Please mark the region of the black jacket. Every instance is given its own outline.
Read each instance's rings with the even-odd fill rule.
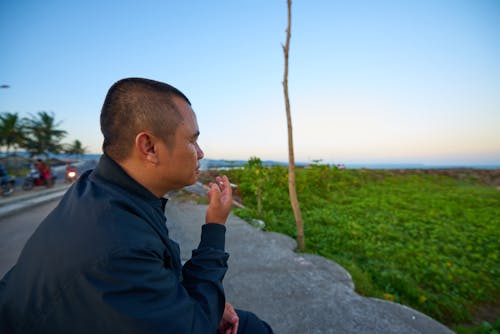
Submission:
[[[225,226],[216,224],[207,224],[202,227],[201,241],[191,258],[182,268],[179,246],[169,238],[164,213],[165,200],[159,199],[127,175],[120,166],[104,154],[96,169],[83,175],[67,192],[59,204],[45,219],[27,242],[16,265],[8,272],[0,283],[0,333],[215,333],[224,310],[225,300],[222,281],[226,271],[228,255],[224,252]]]

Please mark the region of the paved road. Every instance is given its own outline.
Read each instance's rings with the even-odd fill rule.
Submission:
[[[25,194],[34,191],[43,191],[45,188],[45,186],[36,186],[31,190],[25,192],[22,188],[23,183],[26,178],[24,177],[16,177],[15,182],[15,188],[14,193],[9,196],[5,197],[0,197],[0,204],[3,199],[7,199]],[[97,161],[95,160],[83,160],[85,161],[80,161],[73,164],[77,172],[77,175],[80,175],[87,170],[95,168]],[[60,166],[52,167],[52,173],[56,176],[55,185],[61,185],[66,183],[65,178],[66,165]]]
[[[0,277],[3,277],[6,272],[14,265],[24,245],[41,221],[55,206],[59,202],[56,200],[45,204],[24,210],[16,214],[0,219]]]

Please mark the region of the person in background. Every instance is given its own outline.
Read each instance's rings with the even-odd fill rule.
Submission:
[[[3,177],[8,175],[7,171],[5,167],[1,162],[0,165],[0,177]]]
[[[51,171],[50,167],[44,163],[41,159],[37,159],[35,166],[39,172],[40,178],[42,184],[45,182],[46,187],[50,187],[52,186],[52,182]]]

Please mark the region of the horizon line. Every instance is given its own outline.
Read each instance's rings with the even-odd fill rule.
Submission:
[[[301,160],[295,160],[295,165],[309,165],[316,162],[321,165],[343,166],[348,167],[350,166],[361,167],[365,165],[373,167],[375,166],[396,168],[403,167],[410,168],[408,167],[419,168],[430,167],[434,168],[439,167],[451,167],[456,168],[465,167],[473,167],[500,168],[500,162],[456,162],[452,161],[448,162],[421,162],[415,161],[411,162],[395,161],[372,161],[368,160],[364,161],[356,161],[334,162],[321,159],[313,159],[309,161]],[[246,163],[250,158],[245,159],[231,158],[211,158],[205,157],[201,160],[218,162],[229,162]],[[264,163],[272,163],[284,165],[288,165],[288,161],[280,159],[260,159]],[[13,151],[8,154],[19,154],[23,155],[30,154],[25,151]],[[99,156],[103,154],[102,152],[100,153],[86,153],[82,156]],[[60,153],[58,154],[49,154],[49,156],[76,156],[70,154]],[[0,157],[5,157],[8,152],[0,152]]]

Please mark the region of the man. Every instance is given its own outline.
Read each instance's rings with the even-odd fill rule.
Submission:
[[[222,281],[227,268],[228,254],[224,252],[225,223],[231,209],[232,195],[229,181],[226,176],[216,178],[216,183],[210,184],[209,203],[199,245],[188,262],[181,267],[179,246],[169,238],[164,215],[165,193],[194,183],[199,173],[199,161],[204,155],[197,142],[199,131],[195,115],[187,98],[180,91],[166,84],[146,79],[131,78],[119,81],[110,88],[101,111],[101,130],[104,136],[103,155],[95,170],[83,174],[68,191],[58,205],[39,226],[26,244],[17,263],[0,282],[0,333],[209,333],[272,332],[268,325],[249,312],[235,311],[225,300]]]

